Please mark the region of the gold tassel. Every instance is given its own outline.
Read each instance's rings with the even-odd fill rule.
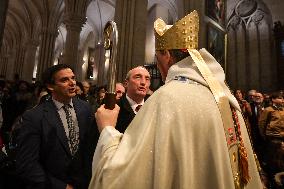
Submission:
[[[241,165],[239,165],[241,173],[241,180],[244,185],[248,184],[249,180],[250,180],[248,164],[248,158],[247,153],[244,146],[243,141],[241,140],[239,148],[239,157],[240,159],[239,164]]]
[[[237,127],[236,129],[239,139],[239,145],[238,149],[239,153],[239,164],[240,172],[241,182],[244,186],[247,185],[250,179],[249,172],[248,161],[248,157],[241,134],[240,127],[240,125],[237,114],[235,109],[231,107],[232,111],[233,117],[234,122]]]

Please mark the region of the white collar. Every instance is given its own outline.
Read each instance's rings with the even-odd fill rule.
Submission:
[[[58,101],[53,98],[52,99],[53,101],[58,111],[60,109],[64,106],[64,104]],[[72,98],[69,104],[73,109],[73,105]]]
[[[135,110],[138,105],[143,105],[144,103],[144,98],[141,103],[138,104],[133,100],[126,94],[126,98],[128,101],[134,113],[136,114],[136,111]]]
[[[165,83],[172,81],[176,75],[181,76],[188,77],[188,78],[197,82],[207,87],[209,86],[202,76],[194,62],[190,56],[186,58],[175,64],[170,67]],[[222,67],[221,66],[216,60],[205,48],[199,50],[200,53],[202,57],[208,66],[209,68],[220,83],[223,88],[226,95],[229,99],[230,102],[236,109],[240,111],[240,108],[238,103],[234,96],[231,94],[230,90],[225,83],[225,74]]]

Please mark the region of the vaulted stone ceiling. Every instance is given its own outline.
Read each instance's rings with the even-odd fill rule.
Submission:
[[[58,34],[56,42],[56,51],[63,48],[66,36],[66,31],[64,23],[64,11],[65,3],[69,1],[67,0],[9,0],[9,6],[7,14],[6,23],[3,40],[3,46],[1,50],[5,52],[10,49],[30,41],[31,40],[38,43],[42,29],[49,26],[49,30],[58,29]],[[86,14],[87,20],[81,31],[81,39],[86,39],[91,31],[92,31],[98,43],[100,39],[102,29],[107,21],[113,19],[115,10],[115,4],[116,0],[90,0]],[[149,0],[148,9],[156,3],[160,3],[169,8],[172,15],[177,19],[177,4],[176,0]]]
[[[57,27],[60,31],[58,41],[64,42],[66,34],[63,17],[64,12],[65,2],[69,2],[62,0],[10,0],[7,14],[5,30],[4,29],[3,45],[4,43],[2,50],[7,50],[17,46],[31,40],[38,41],[40,36],[41,30],[48,26],[50,31],[51,30]],[[88,7],[86,17],[87,15],[87,20],[82,30],[81,35],[84,38],[91,31],[96,31],[97,35],[104,25],[109,19],[113,18],[114,12],[115,0],[102,0],[100,1],[91,1]],[[52,26],[53,28],[49,28]]]
[[[29,81],[33,78],[37,77],[46,68],[59,61],[65,62],[66,57],[72,57],[66,62],[76,62],[74,57],[78,57],[78,61],[84,59],[85,53],[89,46],[93,48],[102,41],[102,31],[107,21],[114,19],[116,4],[117,0],[24,0],[9,0],[9,4],[7,14],[0,55],[0,74],[7,79],[11,79],[15,73],[19,74],[21,78]],[[147,9],[148,11],[158,3],[167,12],[163,15],[170,15],[171,19],[176,20],[183,15],[183,3],[187,0],[148,0],[148,4]],[[78,55],[70,51],[74,42],[78,44]],[[74,33],[72,34],[72,30],[78,30],[79,34],[79,40],[69,40],[74,38]],[[81,72],[80,67],[82,62],[78,63],[79,72]],[[77,50],[77,44],[73,47]]]

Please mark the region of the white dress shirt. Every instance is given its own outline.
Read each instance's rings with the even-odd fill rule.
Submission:
[[[141,105],[141,107],[144,103],[144,98],[141,103],[137,104],[139,103],[137,103],[133,100],[126,94],[126,97],[134,113],[137,114],[137,112],[135,110],[138,105]]]

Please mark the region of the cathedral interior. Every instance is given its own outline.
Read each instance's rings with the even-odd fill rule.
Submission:
[[[283,10],[284,0],[79,0],[0,0],[0,37],[1,41],[0,64],[0,73],[1,79],[12,80],[16,74],[22,79],[31,82],[39,80],[42,72],[48,67],[55,64],[63,63],[71,65],[75,69],[76,76],[79,81],[87,80],[99,86],[107,83],[107,74],[109,66],[106,60],[109,55],[104,51],[103,31],[107,22],[113,20],[117,23],[118,30],[117,80],[122,81],[129,69],[139,65],[143,65],[155,68],[155,47],[153,23],[159,17],[171,24],[194,10],[198,11],[200,17],[199,48],[206,48],[221,64],[226,74],[226,80],[231,89],[240,89],[245,90],[254,89],[266,92],[284,89],[284,14]]]

